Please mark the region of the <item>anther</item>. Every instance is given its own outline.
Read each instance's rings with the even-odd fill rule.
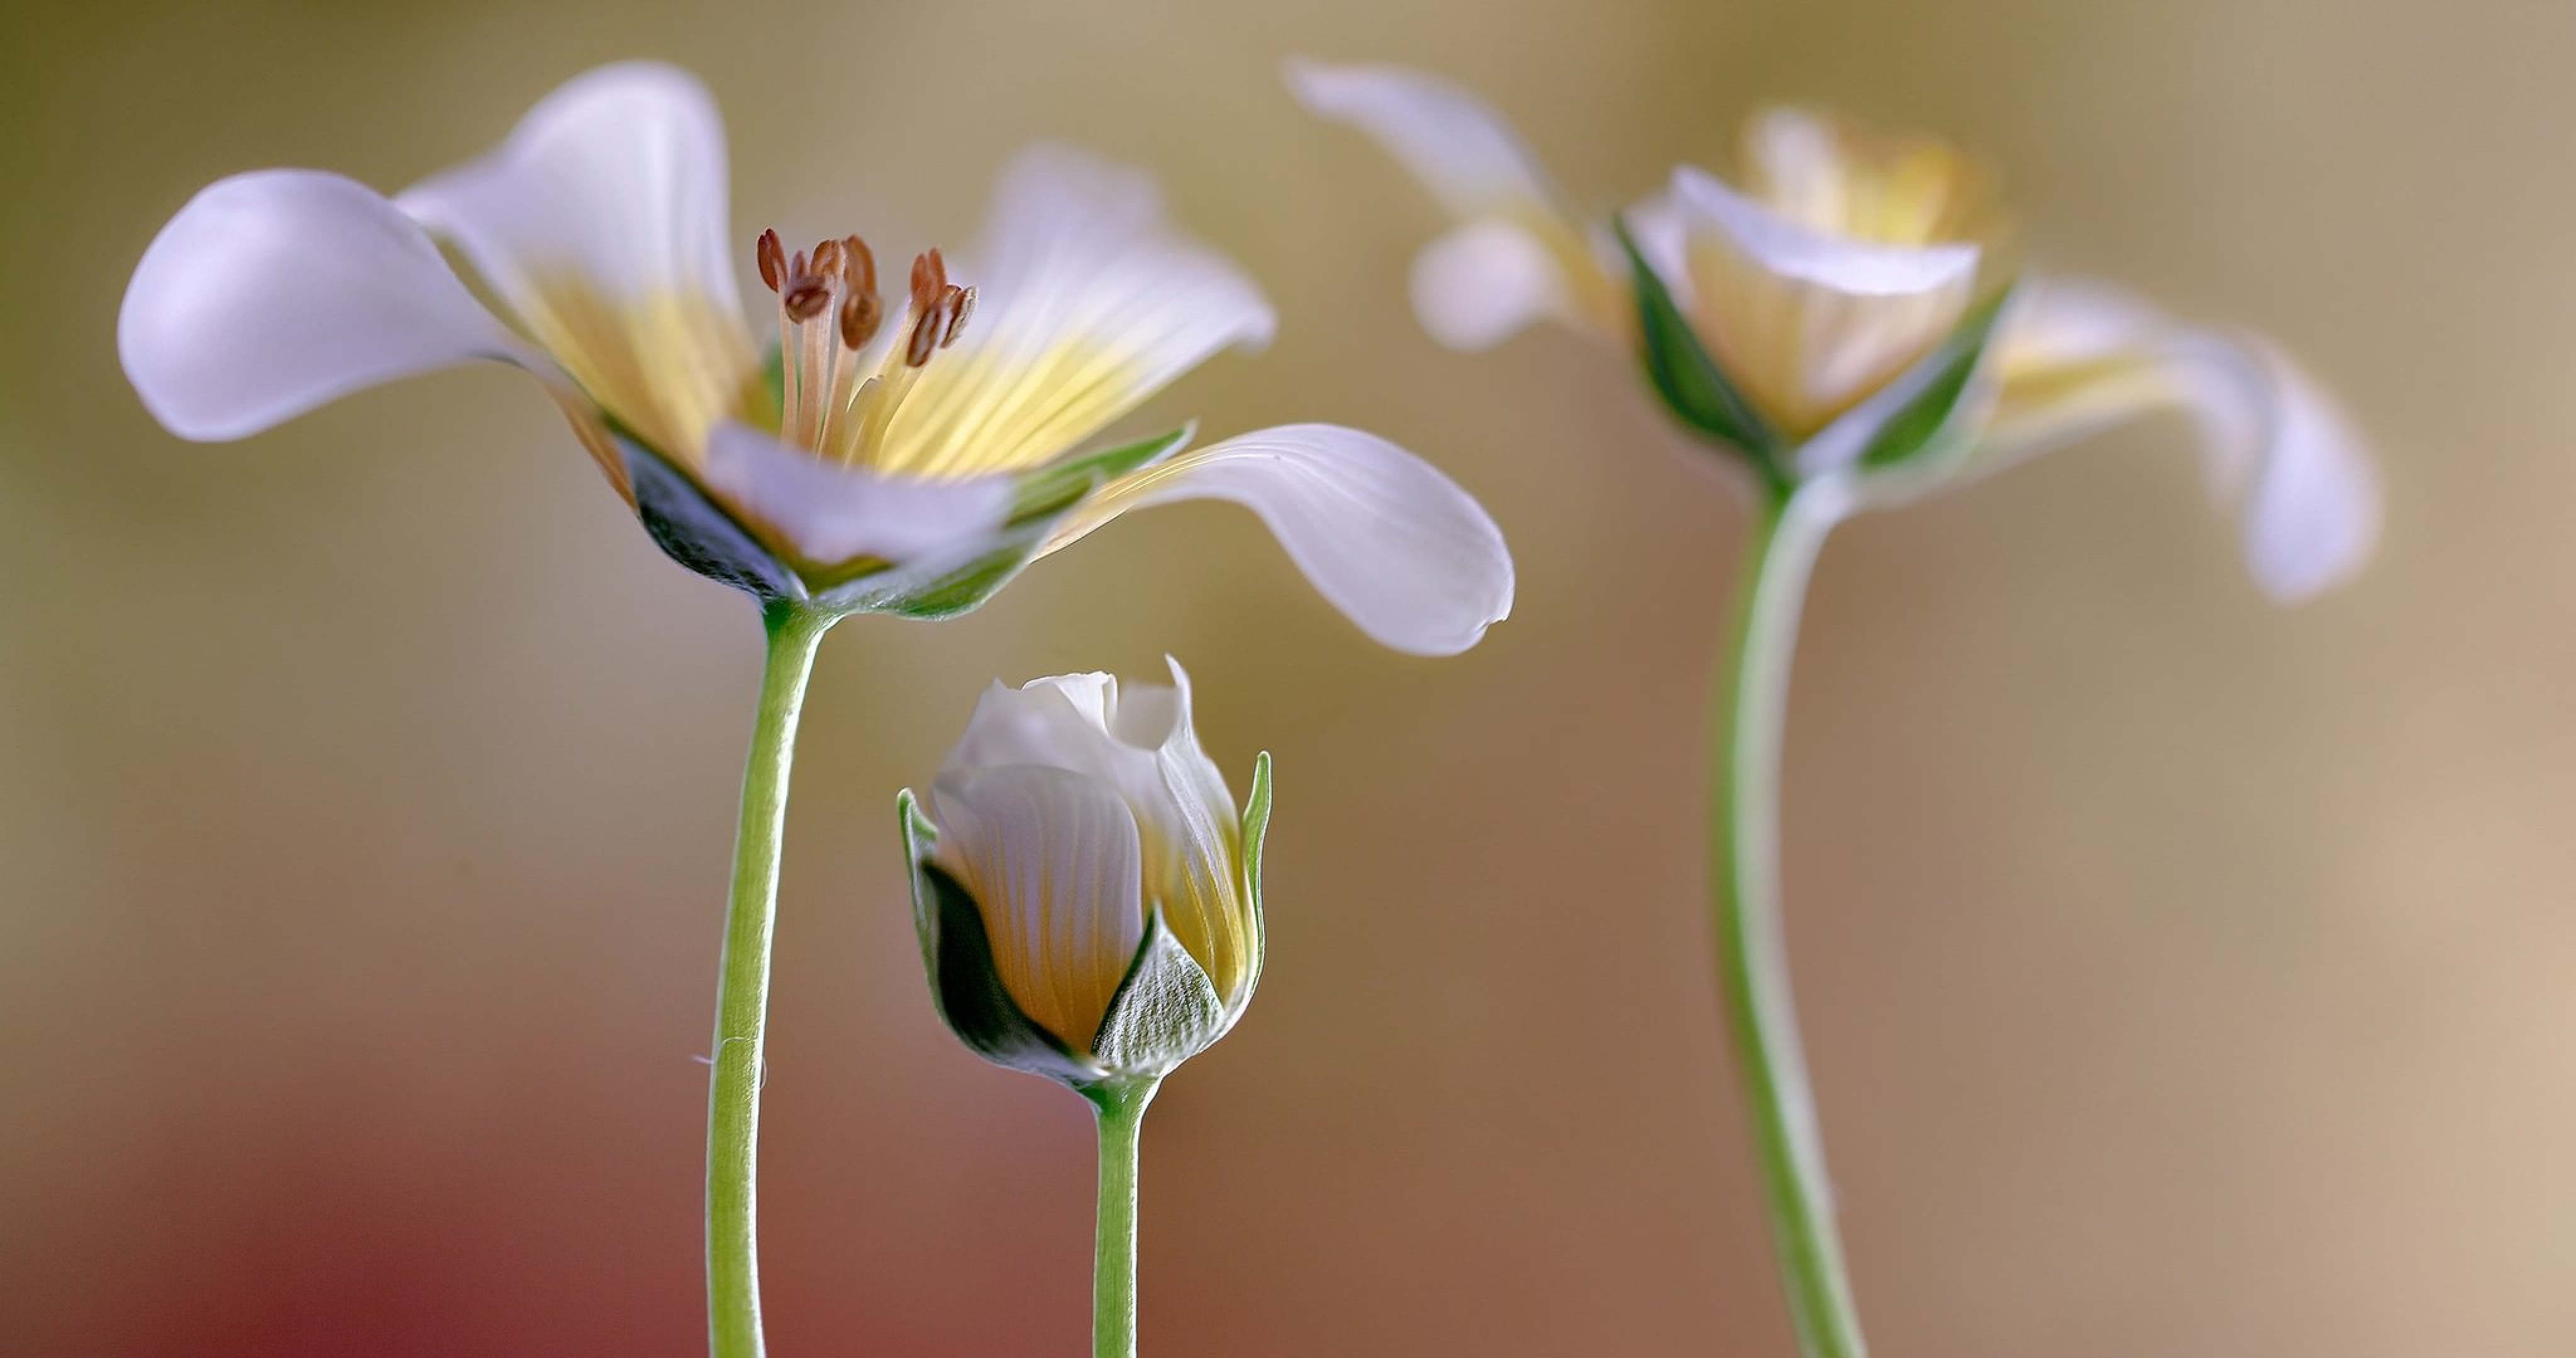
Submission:
[[[783,246],[775,230],[764,230],[758,239],[756,252],[759,274],[763,282],[773,293],[778,292],[785,277],[786,263]]]
[[[943,349],[955,344],[973,311],[976,299],[976,290],[971,287],[950,287],[949,292],[950,297],[949,316],[939,344]]]
[[[911,299],[916,313],[926,314],[941,303],[948,285],[944,260],[936,247],[915,257],[910,280]]]
[[[860,349],[874,337],[882,323],[882,307],[873,292],[853,290],[843,298],[837,318],[840,337],[844,347],[854,351]]]
[[[802,324],[815,318],[829,307],[832,299],[830,288],[826,280],[800,269],[791,278],[782,294],[782,308],[791,322]]]
[[[812,272],[827,279],[842,273],[846,259],[846,248],[841,240],[825,240],[815,246],[811,257]]]
[[[863,239],[855,233],[843,239],[847,261],[844,267],[844,281],[851,291],[873,294],[877,291],[876,266],[872,251]]]
[[[909,367],[922,368],[938,349],[944,322],[939,313],[935,310],[920,312],[910,333],[904,360]]]

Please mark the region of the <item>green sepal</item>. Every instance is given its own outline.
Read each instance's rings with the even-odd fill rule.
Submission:
[[[1029,472],[1018,481],[1010,517],[1012,523],[1039,516],[1057,516],[1079,504],[1112,479],[1168,459],[1195,438],[1195,422],[1165,434],[1118,447],[1068,455]]]
[[[1240,825],[1240,889],[1249,911],[1252,947],[1242,995],[1234,1006],[1239,1014],[1258,985],[1266,952],[1266,919],[1263,907],[1261,869],[1267,828],[1272,808],[1272,758],[1266,750],[1257,756]]]
[[[1681,312],[1665,283],[1641,253],[1623,219],[1613,217],[1613,229],[1630,267],[1639,320],[1641,356],[1648,378],[1663,402],[1685,426],[1754,460],[1770,478],[1778,479],[1777,437],[1716,363],[1688,318]]]
[[[1109,1005],[1091,1046],[1092,1056],[1107,1070],[1129,1075],[1166,1073],[1216,1040],[1227,1026],[1227,1009],[1207,973],[1170,931],[1159,907],[1148,917],[1144,940]]]
[[[899,794],[897,807],[912,877],[915,922],[934,1007],[950,1030],[969,1048],[993,1063],[1076,1085],[1098,1080],[1104,1071],[1075,1054],[1060,1040],[1024,1013],[1000,979],[980,908],[965,887],[930,859],[937,831],[920,811],[914,794],[907,788]]]
[[[1917,387],[1910,399],[1884,420],[1857,460],[1864,469],[1889,468],[1943,448],[1949,441],[1942,436],[1949,431],[1968,394],[1978,367],[1990,350],[2001,317],[2013,291],[2009,285],[1972,310],[1933,353],[1920,362],[1910,383]]]

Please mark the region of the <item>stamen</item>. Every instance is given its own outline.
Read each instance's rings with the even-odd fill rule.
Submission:
[[[760,234],[755,251],[762,281],[778,297],[780,349],[783,358],[780,437],[823,457],[848,462],[870,459],[920,370],[936,353],[956,343],[976,304],[975,290],[951,284],[942,252],[929,249],[914,258],[910,275],[909,330],[902,345],[884,354],[872,374],[862,373],[853,357],[880,336],[888,311],[880,296],[876,256],[863,238],[855,234],[819,242],[809,251],[787,251],[774,229]]]

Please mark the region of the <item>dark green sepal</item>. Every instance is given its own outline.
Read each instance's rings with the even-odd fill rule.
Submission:
[[[1943,435],[1950,429],[1971,387],[1976,372],[1992,345],[1998,323],[2013,291],[2009,285],[1970,311],[1935,351],[1921,361],[1910,380],[1917,388],[1909,399],[1880,425],[1857,461],[1865,469],[1886,468],[1910,461],[1946,445]]]
[[[753,595],[763,602],[803,602],[809,595],[798,573],[764,546],[754,533],[703,491],[694,478],[623,430],[610,430],[627,473],[638,518],[653,541],[672,560],[695,573]]]
[[[1159,907],[1148,918],[1143,942],[1108,1007],[1091,1047],[1093,1057],[1105,1068],[1123,1074],[1163,1074],[1206,1047],[1225,1031],[1227,1007],[1204,970],[1172,933]]]
[[[1640,326],[1640,350],[1649,380],[1667,407],[1688,428],[1752,459],[1770,480],[1779,481],[1778,438],[1719,367],[1691,323],[1676,304],[1666,283],[1643,256],[1622,218],[1613,217],[1613,228],[1630,267]]]
[[[998,974],[981,910],[964,886],[930,859],[937,831],[920,812],[913,793],[907,788],[898,796],[898,812],[912,874],[915,922],[935,1010],[961,1042],[993,1063],[1077,1085],[1099,1079],[1104,1073],[1026,1015],[1009,994]]]

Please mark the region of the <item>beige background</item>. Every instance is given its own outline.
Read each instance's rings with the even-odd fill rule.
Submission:
[[[660,561],[527,385],[497,371],[446,375],[359,398],[236,448],[184,447],[143,416],[114,367],[113,310],[149,234],[201,183],[266,163],[333,166],[389,188],[482,148],[557,80],[616,56],[682,59],[718,90],[736,138],[736,231],[964,237],[998,161],[1040,130],[1157,167],[1185,219],[1243,259],[1283,304],[1275,350],[1218,362],[1148,412],[1225,432],[1298,417],[1362,423],[1423,450],[1486,500],[1524,567],[1519,613],[1467,658],[1421,662],[1377,650],[1315,599],[1236,510],[1190,507],[1120,525],[952,626],[857,620],[825,652],[791,821],[766,1148],[768,1295],[780,1354],[1073,1354],[1084,1334],[1090,1169],[1082,1108],[1050,1086],[975,1063],[933,1025],[905,921],[890,795],[930,774],[982,682],[1075,668],[1193,665],[1212,749],[1239,780],[1259,747],[1278,755],[1271,972],[1249,1022],[1169,1087],[1147,1137],[1145,1337],[1160,1355],[1784,1354],[1787,1341],[1704,970],[1696,751],[1704,670],[1732,573],[1738,511],[1611,362],[1556,333],[1472,359],[1434,349],[1403,308],[1403,267],[1435,216],[1372,147],[1299,114],[1274,77],[1283,53],[1434,64],[1511,108],[1570,186],[1607,205],[1724,148],[1755,100],[1806,97],[1955,132],[2006,168],[2035,256],[2276,332],[2344,390],[2383,448],[2392,510],[2384,553],[2355,589],[2288,613],[2247,584],[2174,424],[2148,426],[1839,536],[1822,565],[1790,737],[1788,876],[1800,980],[1866,1316],[1887,1355],[2561,1355],[2576,1352],[2571,725],[2569,362],[2576,346],[2567,5],[2316,0],[1586,3],[423,5],[136,1],[11,7],[0,21],[0,687],[0,1315],[27,1354],[689,1354],[699,1345],[697,1210],[705,1023],[757,631],[743,602]]]

